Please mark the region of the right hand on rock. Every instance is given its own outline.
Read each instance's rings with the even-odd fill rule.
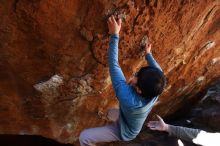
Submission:
[[[145,50],[146,54],[151,53],[151,47],[152,45],[151,44],[147,44],[145,47]]]

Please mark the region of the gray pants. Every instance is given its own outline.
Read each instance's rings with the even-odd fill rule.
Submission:
[[[109,142],[118,141],[122,140],[120,138],[120,131],[118,119],[119,117],[119,110],[117,109],[110,109],[108,112],[107,117],[112,123],[105,126],[101,127],[86,129],[80,133],[79,141],[81,146],[95,146],[96,143]]]

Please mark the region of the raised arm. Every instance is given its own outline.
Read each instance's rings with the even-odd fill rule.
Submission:
[[[111,34],[110,40],[108,52],[108,57],[109,69],[112,82],[113,86],[115,91],[117,91],[117,89],[120,85],[122,83],[126,83],[126,80],[122,71],[119,65],[118,60],[118,49],[119,35],[117,34],[113,34],[112,36]]]
[[[161,67],[160,66],[156,61],[153,56],[151,52],[151,44],[148,43],[148,39],[146,39],[145,44],[145,58],[147,61],[149,65],[149,66],[157,68],[161,71],[162,71]]]
[[[112,16],[108,19],[108,23],[109,33],[111,34],[109,46],[108,53],[108,57],[109,69],[112,83],[117,97],[118,97],[119,101],[123,102],[127,99],[125,99],[127,93],[125,92],[129,91],[126,89],[129,88],[123,73],[119,65],[118,58],[118,49],[119,37],[119,33],[121,26],[121,20],[116,21],[114,17]]]
[[[156,61],[151,53],[147,53],[145,57],[145,58],[147,61],[149,65],[149,66],[157,68],[161,71],[163,72],[160,66]]]

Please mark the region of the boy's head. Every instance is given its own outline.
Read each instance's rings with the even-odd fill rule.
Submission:
[[[142,67],[135,75],[130,82],[130,84],[134,86],[139,94],[143,97],[146,98],[151,98],[157,96],[161,94],[164,88],[166,83],[166,79],[163,73],[163,72],[158,69],[153,67],[148,66],[146,67]]]

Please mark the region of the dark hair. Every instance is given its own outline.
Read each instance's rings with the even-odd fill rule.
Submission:
[[[164,88],[166,83],[166,79],[163,73],[163,72],[158,69],[154,67],[146,66],[148,67],[143,67],[138,71],[137,78],[137,85],[141,91],[141,96],[145,98],[152,98],[161,94]]]

